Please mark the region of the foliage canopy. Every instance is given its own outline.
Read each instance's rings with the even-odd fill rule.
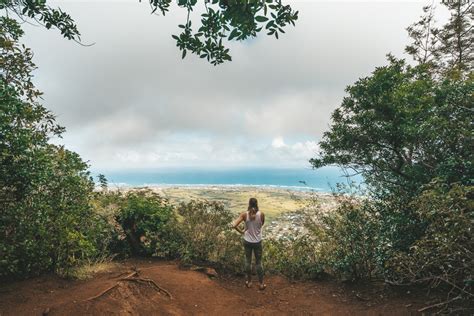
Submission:
[[[428,183],[435,177],[441,177],[450,183],[455,182],[469,183],[473,168],[470,158],[472,145],[471,132],[471,121],[474,83],[472,79],[463,81],[446,79],[441,82],[433,79],[426,65],[413,66],[406,65],[405,61],[389,57],[390,64],[376,69],[370,77],[360,79],[346,90],[348,94],[344,99],[341,105],[332,115],[333,124],[330,131],[326,132],[320,144],[321,148],[320,157],[310,160],[315,167],[333,164],[338,164],[364,174],[368,183],[381,191],[401,189],[415,193],[424,184]]]
[[[0,277],[15,275],[25,276],[51,270],[64,273],[72,266],[99,255],[107,243],[105,222],[91,209],[90,200],[94,185],[87,170],[88,166],[77,154],[57,145],[50,144],[50,137],[60,137],[64,129],[55,123],[55,116],[38,102],[41,94],[33,85],[31,72],[35,69],[31,51],[18,43],[23,33],[16,20],[1,16],[0,27],[0,67],[1,71],[0,86]]]
[[[182,59],[186,56],[188,51],[202,58],[215,65],[232,60],[225,42],[234,40],[241,41],[254,37],[262,31],[279,38],[280,34],[285,33],[284,28],[289,25],[294,25],[298,17],[298,12],[292,9],[290,5],[284,5],[281,0],[205,0],[201,1],[195,0],[176,0],[177,7],[187,11],[187,19],[179,27],[182,31],[177,35],[172,35],[182,53]],[[61,10],[50,7],[45,0],[0,0],[0,9],[5,9],[7,13],[11,12],[23,20],[32,20],[43,25],[48,29],[55,28],[59,30],[64,37],[71,40],[80,41],[80,33],[73,19],[66,13]],[[153,14],[167,15],[174,1],[170,0],[148,0]],[[200,26],[195,27],[196,23],[192,24],[192,16],[195,10],[204,10],[200,17]]]
[[[472,300],[472,258],[473,248],[472,237],[474,209],[472,204],[474,169],[472,158],[474,97],[473,50],[473,4],[469,1],[444,1],[451,14],[449,21],[441,27],[436,26],[434,6],[426,7],[421,20],[407,28],[413,42],[405,48],[415,61],[416,65],[410,65],[404,60],[388,55],[388,65],[376,68],[370,76],[360,79],[346,89],[347,94],[339,108],[333,112],[331,129],[325,133],[320,145],[319,155],[310,161],[315,168],[330,165],[338,165],[365,176],[368,192],[362,204],[357,203],[348,208],[343,204],[319,230],[330,227],[331,243],[339,245],[337,240],[360,241],[360,255],[354,257],[351,251],[339,246],[329,256],[331,266],[347,271],[360,271],[363,266],[373,267],[392,284],[404,284],[423,283],[432,286],[448,286],[448,300],[438,306],[447,306],[451,302]],[[357,227],[366,229],[340,228],[341,220],[346,220]],[[365,227],[357,224],[363,219]],[[373,251],[366,258],[367,249]]]

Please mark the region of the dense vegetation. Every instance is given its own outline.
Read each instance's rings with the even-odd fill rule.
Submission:
[[[355,278],[380,276],[392,284],[411,284],[418,283],[447,289],[448,297],[446,303],[472,300],[474,296],[472,287],[474,278],[474,242],[472,238],[474,219],[473,189],[474,169],[472,158],[473,136],[472,124],[474,99],[473,51],[474,41],[472,30],[474,12],[472,2],[452,1],[445,4],[452,14],[447,24],[439,28],[434,23],[434,8],[428,6],[421,20],[407,29],[414,42],[405,49],[414,57],[416,64],[411,66],[404,60],[388,56],[389,65],[377,68],[369,77],[360,79],[346,90],[347,94],[339,108],[333,113],[331,129],[324,135],[319,156],[311,160],[314,167],[337,164],[365,177],[367,185],[366,200],[353,202],[349,205],[342,204],[340,209],[325,224],[335,230],[328,232],[333,243],[332,267],[349,273]]]
[[[0,242],[0,276],[20,275],[22,276],[52,270],[62,273],[86,258],[92,258],[101,254],[104,241],[101,236],[105,223],[99,218],[90,205],[94,184],[87,171],[88,167],[77,154],[50,143],[50,137],[61,135],[64,129],[56,124],[53,115],[38,102],[41,93],[36,90],[31,80],[31,72],[35,67],[31,60],[32,52],[17,42],[23,33],[17,22],[6,17],[1,17],[0,45],[2,49],[1,63],[2,73],[0,85]]]
[[[108,220],[109,226],[113,228],[108,237],[110,241],[110,253],[124,257],[135,255],[140,255],[170,258],[178,258],[185,263],[203,264],[211,265],[224,271],[239,273],[243,272],[243,260],[241,236],[231,228],[232,221],[237,217],[220,203],[202,200],[198,201],[194,200],[174,207],[170,205],[168,201],[150,190],[143,189],[123,192],[114,191],[97,194],[94,201],[96,211]],[[282,273],[290,277],[303,278],[311,278],[319,276],[323,271],[322,266],[318,262],[318,257],[314,252],[316,245],[310,235],[292,240],[266,240],[265,266],[268,271],[276,273]]]
[[[428,6],[421,20],[407,29],[414,41],[406,49],[414,57],[415,65],[389,55],[387,64],[347,88],[347,95],[333,115],[333,123],[321,142],[321,153],[311,161],[314,167],[336,164],[356,173],[363,174],[367,182],[363,192],[338,194],[339,207],[331,213],[324,213],[315,205],[308,207],[306,234],[283,240],[265,240],[265,265],[267,271],[295,278],[315,278],[325,273],[347,280],[381,278],[393,285],[419,284],[447,289],[446,307],[458,302],[462,308],[473,298],[474,246],[472,235],[474,219],[473,205],[472,122],[474,99],[472,6],[469,2],[453,1],[445,4],[452,14],[447,24],[439,28],[434,24],[434,9]],[[150,191],[109,192],[105,177],[99,177],[101,190],[97,192],[88,171],[88,165],[75,153],[51,143],[51,137],[60,137],[65,130],[56,124],[54,115],[39,103],[41,94],[33,85],[31,72],[35,69],[31,51],[19,43],[23,33],[17,20],[4,16],[0,21],[1,70],[0,113],[0,277],[26,277],[47,271],[68,275],[73,267],[106,257],[151,256],[180,259],[185,262],[204,263],[229,271],[241,272],[243,258],[239,235],[229,227],[234,216],[220,204],[206,201],[193,201],[176,207],[160,196]],[[260,31],[262,22],[275,37],[287,23],[293,23],[297,16],[289,7],[253,2],[246,6],[211,1],[202,21],[201,35],[192,33],[190,19],[183,27],[183,34],[175,38],[184,54],[188,50],[217,63],[230,59],[220,39],[244,39]],[[49,8],[44,1],[9,1],[0,1],[0,6],[44,23],[47,28],[57,27],[66,38],[79,40],[79,34],[71,18],[62,11]],[[165,13],[171,1],[151,1],[153,7]],[[179,1],[179,6],[191,11],[197,1]],[[256,14],[262,10],[267,16],[267,9],[274,21]]]

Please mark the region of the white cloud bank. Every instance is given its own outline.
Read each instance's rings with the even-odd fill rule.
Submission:
[[[68,128],[62,143],[77,152],[95,168],[145,168],[169,166],[210,166],[214,167],[237,166],[309,166],[308,160],[316,154],[318,141],[329,127],[331,112],[342,102],[345,87],[387,62],[385,56],[389,52],[403,57],[403,49],[408,40],[405,27],[415,21],[422,12],[420,2],[292,1],[301,14],[296,27],[289,27],[279,40],[263,35],[250,41],[230,43],[233,62],[214,67],[191,55],[182,61],[171,35],[179,32],[178,25],[186,19],[184,10],[174,10],[166,17],[150,15],[147,1],[63,1],[56,2],[77,21],[84,43],[96,43],[91,47],[83,47],[62,38],[57,32],[26,25],[25,43],[35,51],[35,62],[39,68],[35,73],[35,81],[44,94],[44,105],[58,115],[58,122]]]
[[[106,161],[106,163],[96,163],[93,169],[106,169],[129,168],[155,168],[178,167],[182,166],[191,167],[223,168],[228,167],[254,167],[258,166],[267,167],[310,167],[308,160],[316,155],[318,147],[317,141],[300,141],[288,143],[281,137],[276,137],[268,143],[263,143],[259,145],[247,143],[236,138],[232,143],[225,139],[213,138],[202,136],[167,135],[169,136],[159,142],[136,146],[125,149],[115,150],[107,145],[99,146],[94,150],[84,154],[94,156],[95,161]]]

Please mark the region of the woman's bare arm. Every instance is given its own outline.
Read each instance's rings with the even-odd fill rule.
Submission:
[[[240,234],[244,234],[244,230],[243,229],[239,227],[240,223],[244,221],[245,219],[245,213],[241,213],[240,215],[234,223],[233,226],[233,228],[239,232]]]
[[[262,227],[264,225],[265,221],[265,216],[263,212],[261,212],[261,217]]]

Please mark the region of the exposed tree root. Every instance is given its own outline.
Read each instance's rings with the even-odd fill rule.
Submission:
[[[370,299],[366,298],[359,294],[356,294],[356,296],[359,300],[364,301],[370,301]]]
[[[85,300],[86,301],[90,301],[98,298],[104,295],[113,289],[119,286],[119,282],[123,281],[136,282],[142,284],[147,284],[148,286],[152,286],[153,288],[159,292],[166,294],[170,299],[173,299],[173,297],[169,291],[159,286],[154,280],[147,278],[140,278],[138,269],[134,268],[134,271],[123,278],[118,279],[116,284],[112,286],[109,287],[98,294]]]
[[[434,308],[449,304],[450,303],[456,300],[461,299],[460,295],[447,301],[439,303],[424,307],[418,310],[418,312],[421,312]]]
[[[90,301],[98,298],[104,295],[110,291],[115,288],[120,284],[116,283],[115,285],[111,286],[98,294],[85,300],[86,301]]]
[[[154,280],[147,278],[126,278],[118,280],[121,281],[127,281],[140,283],[147,284],[152,286],[159,292],[161,292],[165,294],[171,299],[173,299],[173,298],[170,292],[167,290],[159,286]]]
[[[137,270],[135,270],[135,271],[129,274],[125,277],[118,280],[123,280],[131,278],[137,276],[137,278],[139,274]]]

